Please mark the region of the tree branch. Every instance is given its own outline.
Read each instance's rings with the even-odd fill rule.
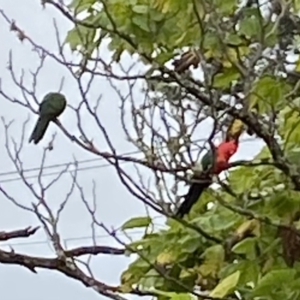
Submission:
[[[28,237],[36,233],[36,231],[40,228],[38,225],[38,227],[31,228],[33,227],[28,227],[24,229],[17,230],[9,232],[5,232],[5,231],[0,232],[0,241],[5,241],[16,238],[21,238]]]
[[[69,250],[64,251],[64,252],[67,257],[76,257],[84,255],[95,255],[99,254],[118,255],[123,255],[125,252],[125,250],[106,246],[86,246],[84,247],[80,247]]]
[[[33,273],[37,273],[36,268],[39,268],[52,270],[56,270],[65,275],[79,281],[87,287],[91,287],[97,292],[102,295],[106,296],[114,300],[126,300],[119,295],[114,293],[115,288],[105,284],[97,280],[92,277],[87,275],[77,267],[73,260],[65,259],[65,260],[57,258],[45,258],[30,256],[22,254],[16,253],[13,251],[7,252],[9,251],[0,250],[0,263],[4,264],[19,265],[24,267],[28,269]],[[76,248],[78,249],[69,250],[69,254],[72,253],[76,255],[88,254],[87,250],[80,252],[80,248]],[[84,249],[90,247],[85,247]]]

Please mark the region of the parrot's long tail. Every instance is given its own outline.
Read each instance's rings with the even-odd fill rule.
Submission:
[[[205,182],[198,183],[196,182],[191,185],[189,190],[185,197],[184,201],[183,202],[180,206],[176,213],[176,217],[183,218],[183,216],[189,213],[193,205],[197,202],[203,191],[207,188],[208,188],[212,181],[208,180],[203,181]]]
[[[38,144],[40,142],[44,135],[46,131],[51,120],[48,118],[43,117],[43,118],[40,117],[37,121],[37,122],[29,139],[29,144],[32,140],[34,143],[34,144]]]

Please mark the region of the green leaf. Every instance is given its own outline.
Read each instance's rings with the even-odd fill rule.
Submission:
[[[175,262],[178,255],[179,254],[175,252],[177,251],[172,250],[168,251],[167,250],[159,254],[156,260],[156,262],[160,265],[167,265],[171,263]]]
[[[170,52],[164,53],[166,52],[163,52],[159,54],[155,57],[155,60],[158,64],[163,65],[172,58],[173,58],[173,54],[169,53]]]
[[[190,297],[192,296],[186,293],[179,293],[181,294],[176,294],[171,297],[172,300],[191,300],[194,298]]]
[[[298,12],[300,11],[300,0],[296,0],[292,1],[295,11]]]
[[[136,217],[127,221],[121,226],[122,230],[136,228],[143,227],[147,227],[151,224],[152,220],[150,217]]]
[[[237,1],[235,0],[225,0],[227,1],[219,0],[215,0],[217,8],[217,11],[221,13],[222,14],[232,14],[234,11],[237,5]]]
[[[65,41],[65,43],[69,45],[72,51],[78,50],[78,48],[82,48],[83,47],[90,50],[94,48],[93,40],[95,36],[96,32],[96,30],[87,28],[88,27],[78,25],[77,27],[69,31],[68,32]]]
[[[182,251],[184,252],[193,253],[198,249],[201,244],[201,239],[200,241],[199,237],[189,236],[191,235],[187,235],[180,239],[179,238],[178,242],[181,246]]]
[[[260,31],[261,30],[259,22],[257,17],[253,16],[241,20],[239,33],[248,37],[256,37]]]
[[[243,286],[251,284],[256,285],[257,282],[259,277],[260,277],[260,268],[256,261],[254,260],[250,261],[244,260],[246,261],[241,261],[241,262],[237,264],[237,266],[236,270],[238,270],[241,272],[239,280],[239,285]],[[231,274],[233,272],[232,270]]]
[[[133,12],[140,14],[145,14],[149,12],[149,6],[147,5],[134,5],[132,8]]]
[[[233,252],[239,254],[245,254],[247,258],[251,260],[256,258],[256,238],[247,238],[243,240],[235,245],[232,249]]]
[[[239,79],[240,78],[240,74],[236,69],[230,68],[232,69],[227,69],[224,73],[220,73],[215,76],[214,78],[214,82],[213,86],[216,88],[228,88],[234,81]]]
[[[299,58],[296,63],[296,67],[295,70],[296,72],[300,72],[300,58]]]
[[[150,269],[145,275],[144,273],[143,279],[139,282],[144,286],[142,287],[148,288],[157,287],[157,284],[161,286],[162,283],[163,285],[163,279],[157,271],[153,269]]]
[[[190,268],[186,269],[182,269],[179,276],[179,279],[183,279],[192,277],[196,275],[197,273],[195,269],[193,268]]]
[[[76,50],[78,45],[81,45],[81,40],[76,30],[72,29],[73,30],[68,31],[65,41],[70,47],[72,51],[74,51]]]
[[[89,9],[96,1],[97,0],[83,0],[85,1],[79,0],[73,0],[68,6],[69,9],[73,9],[76,15],[84,11]]]
[[[282,121],[279,128],[279,132],[285,141],[286,144],[293,143],[299,144],[300,140],[300,124],[299,120],[300,112],[300,106],[299,102],[300,98],[296,98],[291,104],[291,107],[287,107],[283,110],[281,112],[280,117]]]
[[[193,298],[190,294],[186,293],[181,293],[167,292],[155,289],[154,288],[154,292],[159,295],[161,295],[173,300],[192,300]]]
[[[285,98],[285,94],[290,90],[289,86],[285,84],[285,82],[274,76],[269,75],[265,75],[258,80],[254,86],[252,93],[250,97],[250,101],[252,105],[258,104],[259,112],[263,113],[269,111],[273,109],[278,109],[283,108]]]
[[[216,245],[208,248],[204,252],[201,257],[204,258],[204,262],[202,264],[199,268],[199,272],[205,277],[209,275],[216,276],[216,275],[221,268],[222,265],[224,261],[225,256],[225,252],[223,247],[220,245]]]
[[[237,285],[240,277],[240,271],[237,271],[222,280],[221,281],[213,290],[210,294],[210,297],[219,298],[223,298],[227,295],[232,292]]]
[[[226,37],[226,43],[231,45],[234,46],[238,46],[244,43],[243,42],[243,41],[237,34],[229,33],[228,34]]]
[[[220,44],[220,42],[217,35],[216,34],[212,32],[208,32],[205,36],[204,38],[204,42],[203,43],[204,49],[208,50],[212,50],[213,51],[219,48]]]
[[[136,25],[141,29],[144,31],[149,32],[151,32],[149,25],[149,23],[146,18],[145,18],[142,16],[137,15],[132,18],[132,22]]]
[[[258,283],[256,287],[253,292],[253,295],[258,296],[266,295],[270,294],[270,291],[280,290],[284,288],[284,285],[288,284],[294,280],[296,274],[296,270],[290,269],[282,269],[280,270],[273,270],[266,274]]]

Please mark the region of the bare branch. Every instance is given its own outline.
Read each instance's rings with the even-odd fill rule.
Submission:
[[[8,232],[1,231],[0,234],[0,241],[5,241],[16,238],[21,238],[28,237],[36,233],[36,232],[39,228],[39,225],[38,227],[31,228],[33,227],[28,227],[24,229],[16,230]]]

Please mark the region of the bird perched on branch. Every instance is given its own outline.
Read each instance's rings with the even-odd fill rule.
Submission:
[[[179,59],[174,59],[173,63],[172,64],[174,67],[174,71],[180,73],[182,73],[189,69],[190,66],[194,66],[192,67],[197,68],[200,62],[200,56],[197,50],[191,50],[182,54]]]
[[[177,217],[181,218],[185,215],[188,214],[192,207],[198,200],[204,190],[209,187],[212,182],[212,175],[217,175],[229,168],[229,160],[233,154],[237,152],[238,146],[238,140],[231,140],[223,142],[217,147],[212,150],[208,151],[204,156],[201,161],[201,173],[195,174],[192,179],[193,182],[183,202],[176,213]]]
[[[39,111],[39,117],[31,135],[29,139],[29,143],[33,141],[37,145],[42,139],[48,127],[50,122],[55,120],[59,116],[60,116],[66,107],[66,100],[65,96],[59,93],[48,93],[43,99],[40,104]]]

